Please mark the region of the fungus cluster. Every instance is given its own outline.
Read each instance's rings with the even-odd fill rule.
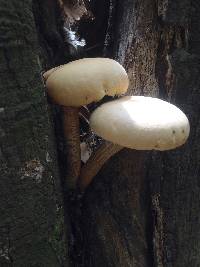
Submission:
[[[79,107],[101,100],[106,95],[112,96],[124,94],[128,88],[128,77],[123,67],[114,60],[106,58],[84,58],[50,70],[44,74],[47,90],[49,95],[55,103],[63,107],[64,128],[67,150],[67,168],[66,181],[68,188],[74,189],[78,186],[82,191],[89,185],[94,177],[108,159],[124,147],[139,150],[166,150],[173,149],[185,143],[189,135],[190,128],[188,119],[184,113],[175,106],[165,101],[156,98],[140,96],[125,96],[115,100],[103,104],[92,113],[90,120],[91,129],[99,136],[106,140],[91,156],[87,162],[81,167],[79,121]]]

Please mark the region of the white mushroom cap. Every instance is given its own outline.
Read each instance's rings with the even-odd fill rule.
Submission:
[[[155,98],[139,96],[126,96],[114,101],[109,102],[102,105],[93,112],[91,116],[90,123],[91,127],[96,134],[107,140],[119,145],[130,148],[140,150],[167,150],[175,148],[185,143],[189,135],[190,128],[188,119],[184,113],[175,106],[165,101]]]
[[[71,62],[58,68],[55,68],[51,73],[51,71],[46,74],[44,74],[47,79],[46,84],[47,89],[50,96],[57,104],[65,106],[70,106],[77,107],[88,104],[94,101],[98,101],[106,95],[112,96],[122,94],[126,92],[128,88],[128,78],[127,74],[125,70],[119,63],[114,60],[106,58],[86,58]]]

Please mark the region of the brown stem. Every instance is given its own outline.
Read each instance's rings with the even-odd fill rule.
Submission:
[[[63,113],[64,111],[63,119],[64,129],[64,133],[66,141],[66,147],[67,165],[66,184],[68,189],[75,189],[76,187],[78,178],[80,173],[81,161],[80,141],[79,126],[79,110],[78,108],[70,107],[63,107]]]
[[[105,142],[94,152],[87,162],[82,168],[81,170],[79,182],[79,186],[80,190],[84,191],[88,186],[91,182],[96,174],[98,173],[101,168],[109,158],[110,158],[115,154],[120,151],[123,147],[109,142]]]

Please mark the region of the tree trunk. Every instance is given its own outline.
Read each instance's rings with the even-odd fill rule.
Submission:
[[[93,19],[81,20],[75,27],[88,44],[81,50],[73,50],[67,41],[63,42],[62,21],[57,3],[55,0],[33,1],[34,19],[32,9],[32,1],[28,0],[16,3],[12,0],[7,1],[3,0],[0,4],[1,17],[0,32],[0,75],[1,79],[0,90],[0,158],[1,162],[0,197],[1,208],[0,233],[0,266],[69,266],[69,253],[71,258],[70,266],[101,267],[192,267],[199,266],[200,258],[199,248],[200,244],[199,187],[198,179],[199,175],[200,149],[198,142],[200,130],[199,86],[200,20],[200,5],[197,0],[141,0],[111,1],[99,0],[89,1],[88,6],[92,13]],[[104,56],[115,58],[126,68],[130,79],[129,94],[138,94],[156,96],[173,102],[187,114],[191,123],[191,134],[188,142],[183,147],[170,152],[143,152],[124,149],[108,161],[87,189],[82,197],[69,198],[68,192],[60,188],[59,176],[64,177],[65,169],[63,162],[64,149],[58,109],[53,107],[56,129],[59,165],[61,170],[61,176],[58,172],[53,134],[40,72],[49,68],[83,56],[85,57]],[[64,234],[67,227],[67,241]],[[65,201],[63,209],[63,192]]]
[[[168,8],[160,7],[160,15],[163,23],[161,35],[159,39],[158,56],[156,71],[161,97],[165,97],[178,106],[188,115],[191,126],[191,130],[190,137],[186,145],[181,148],[174,151],[161,154],[154,154],[152,158],[152,167],[149,174],[149,177],[152,183],[152,201],[154,213],[154,238],[156,261],[157,266],[162,266],[169,267],[174,266],[178,267],[195,266],[199,266],[200,262],[200,211],[199,200],[200,190],[199,186],[200,164],[200,100],[200,34],[199,30],[200,24],[200,5],[199,1],[168,1]]]
[[[0,12],[1,16],[0,27],[0,142],[0,225],[0,266],[26,267],[31,266],[50,266],[55,267],[68,266],[64,219],[63,204],[59,176],[52,124],[47,104],[45,91],[41,75],[42,68],[39,56],[39,48],[32,8],[32,1],[28,0],[24,1],[2,0],[0,4]]]
[[[128,72],[130,80],[130,86],[128,94],[139,94],[157,96],[176,104],[188,115],[191,125],[191,135],[186,145],[171,152],[145,153],[124,150],[108,162],[97,176],[85,195],[82,208],[82,216],[81,221],[82,227],[84,252],[83,257],[84,266],[153,266],[178,267],[199,266],[200,259],[199,246],[199,188],[198,184],[200,155],[199,151],[199,118],[200,114],[199,103],[199,55],[200,49],[199,43],[200,5],[197,0],[189,1],[170,0],[162,1],[143,0],[139,1],[126,0],[128,1],[110,1],[110,11],[108,19],[107,31],[104,37],[104,48],[101,55],[113,57],[123,64]]]

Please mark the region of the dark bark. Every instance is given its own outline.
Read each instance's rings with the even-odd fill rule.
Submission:
[[[123,150],[110,160],[96,177],[93,184],[89,186],[82,203],[82,213],[81,222],[83,238],[83,266],[127,266],[148,267],[152,266],[152,252],[148,242],[151,236],[151,215],[149,214],[150,204],[148,188],[145,182],[145,161],[143,152],[134,152],[130,150]]]
[[[32,1],[0,1],[0,12],[1,16],[0,25],[0,140],[0,222],[0,266],[53,266],[68,266],[67,259],[66,241],[64,237],[64,223],[62,198],[54,144],[55,142],[47,105],[46,96],[40,72],[42,71],[39,55],[39,49],[32,9]]]
[[[200,217],[199,196],[200,192],[199,185],[199,179],[200,171],[199,167],[200,159],[200,148],[199,144],[200,136],[200,126],[199,122],[200,118],[200,108],[199,104],[200,96],[200,80],[199,76],[200,72],[200,48],[199,44],[200,36],[199,28],[200,24],[200,5],[198,1],[191,1],[170,1],[167,9],[162,10],[161,16],[163,23],[162,33],[163,37],[160,43],[159,52],[157,71],[162,64],[168,66],[162,73],[157,72],[158,80],[161,85],[162,95],[174,102],[185,111],[189,118],[191,125],[191,132],[189,140],[185,146],[176,150],[162,155],[158,154],[153,156],[153,164],[150,176],[152,180],[152,198],[154,203],[153,207],[157,216],[155,220],[155,248],[158,252],[157,265],[169,267],[174,266],[178,267],[193,266],[199,266],[200,260],[200,234],[199,227]],[[157,168],[158,165],[163,167]]]
[[[124,151],[120,153],[106,164],[84,196],[81,221],[84,247],[84,266],[159,266],[176,267],[199,266],[200,259],[199,246],[199,179],[199,119],[200,114],[199,101],[199,71],[200,5],[198,0],[172,1],[155,1],[149,0],[131,1],[111,1],[110,10],[106,35],[102,39],[105,43],[102,55],[113,57],[125,66],[128,72],[130,80],[129,94],[141,94],[161,97],[174,103],[187,114],[191,123],[191,135],[186,145],[171,152],[149,153],[148,163],[145,164],[147,171],[144,178],[138,152]],[[143,206],[138,199],[145,200]],[[130,194],[131,198],[126,197]]]

